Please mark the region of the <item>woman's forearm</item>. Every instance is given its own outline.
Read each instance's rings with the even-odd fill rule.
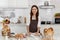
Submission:
[[[39,33],[40,29],[40,27],[37,28],[37,33]]]

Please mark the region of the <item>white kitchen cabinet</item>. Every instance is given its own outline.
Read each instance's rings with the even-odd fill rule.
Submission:
[[[28,6],[28,0],[8,0],[8,7],[17,8],[27,8]]]
[[[8,0],[0,0],[0,8],[8,7]]]

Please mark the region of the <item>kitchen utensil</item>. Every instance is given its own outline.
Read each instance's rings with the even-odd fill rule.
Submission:
[[[44,6],[49,6],[49,2],[47,1],[45,1],[44,4]]]

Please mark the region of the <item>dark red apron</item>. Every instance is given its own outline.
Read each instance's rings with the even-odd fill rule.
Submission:
[[[33,19],[30,23],[29,27],[29,31],[33,33],[37,32],[37,27],[38,21],[34,20]]]

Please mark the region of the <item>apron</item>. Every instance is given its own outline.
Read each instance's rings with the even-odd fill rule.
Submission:
[[[37,27],[38,21],[34,20],[33,19],[30,23],[29,28],[29,32],[35,33],[36,31],[37,33]]]

